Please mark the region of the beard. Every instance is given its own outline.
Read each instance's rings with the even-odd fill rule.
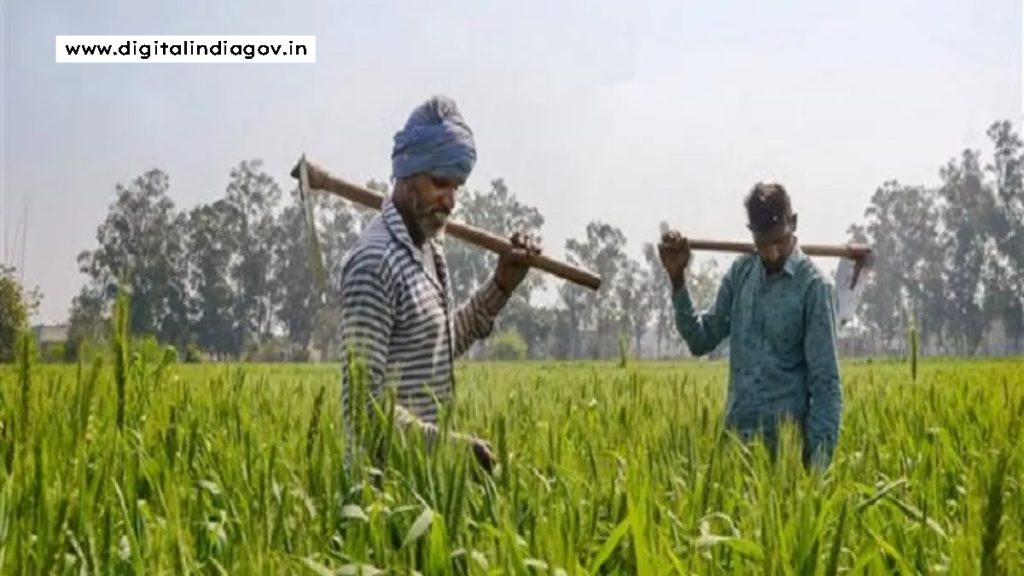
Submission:
[[[414,195],[412,204],[413,212],[416,221],[424,237],[428,239],[433,239],[442,235],[448,220],[450,214],[443,208],[431,208],[421,205],[418,199]]]

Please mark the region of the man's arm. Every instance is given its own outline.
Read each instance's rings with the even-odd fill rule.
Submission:
[[[831,461],[838,439],[843,401],[836,346],[835,304],[831,287],[826,281],[817,280],[810,286],[805,307],[805,329],[804,342],[805,356],[808,368],[808,386],[811,399],[810,410],[806,425],[807,449],[808,464],[824,467]]]
[[[460,356],[466,352],[473,343],[490,335],[494,326],[495,318],[507,303],[510,295],[502,291],[493,277],[485,282],[468,301],[457,310],[454,316],[454,325],[455,357]]]
[[[341,315],[341,344],[345,354],[352,353],[365,368],[367,397],[364,406],[370,407],[369,399],[376,399],[378,403],[383,401],[387,367],[388,349],[394,321],[394,294],[388,281],[381,272],[378,262],[372,259],[355,263],[344,275],[340,291],[340,300],[343,304]],[[395,422],[402,427],[418,429],[431,441],[436,434],[436,428],[430,424],[422,421],[402,406],[395,404]],[[343,363],[342,409],[347,423],[351,417],[350,407],[353,382],[347,355]]]
[[[714,304],[704,313],[696,313],[691,295],[686,284],[685,273],[681,278],[673,280],[673,291],[672,300],[675,313],[675,322],[678,333],[683,338],[692,354],[699,356],[712,352],[731,331],[731,311],[734,292],[732,282],[734,269],[730,269],[723,278],[719,287]]]
[[[532,254],[539,254],[540,250],[534,237],[517,231],[509,238],[512,248],[500,255],[494,274],[477,291],[469,300],[457,310],[454,320],[454,353],[456,357],[463,355],[475,341],[489,336],[494,326],[494,320],[507,303],[511,295],[523,281],[529,269],[527,258]]]

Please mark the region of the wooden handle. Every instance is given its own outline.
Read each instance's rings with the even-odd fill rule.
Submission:
[[[301,177],[300,168],[305,161],[309,188],[322,190],[347,199],[373,209],[380,210],[384,199],[382,195],[334,176],[303,158],[291,172],[291,177]],[[601,278],[588,271],[542,255],[535,255],[526,259],[529,266],[548,272],[558,277],[597,291],[601,285]],[[510,241],[485,231],[468,225],[450,221],[446,226],[447,234],[476,246],[489,250],[499,255],[514,247]]]
[[[859,244],[849,244],[847,245],[801,245],[800,249],[806,254],[810,256],[835,257],[846,257],[858,261],[863,259],[870,254],[871,250],[868,246]],[[691,250],[719,251],[724,252],[753,253],[756,249],[752,243],[688,239]]]

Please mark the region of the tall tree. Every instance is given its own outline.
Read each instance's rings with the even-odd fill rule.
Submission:
[[[195,336],[198,344],[202,349],[220,358],[232,356],[236,358],[241,354],[241,343],[238,339],[232,307],[235,301],[235,294],[230,281],[230,263],[236,249],[233,238],[228,233],[229,208],[223,199],[212,204],[199,206],[190,211],[189,222],[188,249],[193,265],[190,270],[189,284],[191,289]]]
[[[317,285],[314,277],[309,230],[301,198],[297,190],[292,194],[293,202],[282,211],[279,225],[276,229],[274,277],[277,282],[282,303],[275,313],[286,328],[288,340],[302,352],[308,350],[321,304],[317,296]]]
[[[344,258],[349,250],[355,243],[363,229],[368,225],[378,212],[355,205],[351,205],[338,197],[324,195],[315,197],[316,224],[324,265],[324,272],[326,276],[326,292],[323,296],[322,305],[318,306],[313,328],[312,339],[315,347],[320,350],[321,358],[329,358],[340,351],[335,349],[339,339],[340,310],[339,289]],[[380,182],[372,181],[366,186],[370,189],[387,195],[388,190],[387,184]]]
[[[505,238],[518,230],[540,236],[545,220],[537,208],[524,204],[510,191],[502,179],[492,180],[490,190],[485,193],[475,191],[459,197],[453,218]],[[497,256],[492,253],[446,237],[445,252],[451,274],[452,293],[455,302],[464,302],[492,275],[497,263]],[[539,274],[530,274],[517,291],[517,296],[529,301],[529,294],[539,286],[542,280]]]
[[[978,153],[972,150],[964,150],[959,161],[951,160],[940,172],[943,183],[939,193],[945,202],[943,212],[944,236],[949,304],[946,314],[960,354],[974,355],[988,325],[988,311],[983,308],[984,294],[983,274],[989,257],[988,245],[991,217],[995,208],[995,200],[991,189],[984,181]]]
[[[619,317],[618,303],[615,298],[615,287],[620,271],[626,266],[625,237],[621,230],[607,223],[596,221],[588,224],[586,228],[586,236],[584,240],[569,239],[566,243],[566,249],[571,263],[595,271],[602,281],[601,288],[597,291],[587,291],[583,298],[584,305],[582,326],[594,326],[591,356],[598,357],[606,355],[615,344],[613,330]],[[574,298],[573,293],[576,287],[567,288],[563,291],[563,301],[569,306],[569,297]]]
[[[572,283],[565,282],[559,287],[558,291],[561,307],[556,314],[554,330],[556,338],[554,353],[557,358],[581,358],[584,336],[591,325],[591,319],[588,313],[593,304],[593,295],[589,294],[586,289]],[[568,259],[569,263],[579,266],[579,261],[570,255]]]
[[[275,317],[273,313],[275,302],[272,280],[273,260],[273,243],[275,236],[275,214],[281,199],[281,190],[272,177],[262,170],[262,160],[241,161],[231,172],[231,180],[226,191],[225,204],[228,209],[227,226],[236,250],[231,269],[231,278],[235,286],[236,298],[234,307],[235,323],[242,349],[247,349],[252,343],[261,341],[270,335]]]
[[[637,262],[629,257],[619,275],[616,292],[620,314],[620,332],[632,339],[635,355],[642,356],[642,340],[648,329],[653,309],[653,303],[651,298],[649,272]]]
[[[503,180],[497,179],[490,182],[490,189],[486,192],[461,192],[452,219],[480,228],[498,236],[507,238],[516,232],[524,232],[540,236],[545,221],[537,208],[524,204],[509,189]],[[493,274],[497,261],[497,255],[446,236],[445,251],[451,278],[451,286],[454,302],[458,304],[465,301]],[[502,315],[497,319],[495,333],[513,328],[526,340],[529,354],[533,355],[546,339],[550,324],[531,314],[533,292],[543,284],[542,274],[530,273],[512,296]],[[483,347],[479,344],[473,348],[478,351]]]
[[[18,336],[28,330],[29,319],[38,306],[39,295],[38,290],[26,290],[18,277],[14,268],[0,265],[0,362],[10,362],[15,356],[15,350]]]
[[[658,255],[657,248],[653,243],[645,243],[643,249],[648,281],[648,296],[652,311],[654,332],[656,341],[656,357],[661,357],[663,353],[663,342],[671,337],[673,330],[673,309],[671,299],[672,292],[670,280],[665,272]]]
[[[169,180],[164,172],[153,169],[137,178],[128,186],[117,185],[117,198],[97,232],[98,246],[94,251],[83,251],[78,258],[81,271],[87,274],[95,285],[94,289],[110,301],[121,286],[129,291],[131,308],[130,329],[137,334],[157,337],[167,342],[182,345],[188,340],[188,323],[186,301],[187,256],[184,243],[186,219],[176,212],[174,204],[168,196]]]
[[[944,325],[943,310],[946,305],[944,294],[944,244],[939,240],[940,226],[940,210],[936,193],[921,187],[905,186],[896,181],[888,181],[876,190],[865,213],[866,225],[849,227],[850,241],[870,244],[876,256],[874,270],[866,276],[860,314],[870,329],[878,333],[884,349],[895,350],[903,347],[908,314],[913,314],[923,340],[941,343]]]
[[[1012,342],[1013,350],[1020,352],[1024,343],[1024,166],[1022,154],[1022,142],[1009,120],[993,123],[987,132],[994,145],[994,162],[987,168],[994,178],[996,191],[995,238],[999,254],[994,260],[992,275],[994,284],[987,304],[1003,322],[1007,337]]]

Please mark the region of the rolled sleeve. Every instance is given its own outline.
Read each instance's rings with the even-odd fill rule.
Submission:
[[[465,353],[474,342],[489,336],[493,329],[495,320],[508,301],[511,296],[502,291],[492,277],[486,281],[456,313],[454,319],[455,331],[455,355],[460,356]]]
[[[689,289],[685,284],[673,293],[672,299],[675,315],[675,322],[678,333],[686,343],[690,352],[698,357],[713,351],[730,332],[730,315],[733,297],[731,283],[731,274],[727,274],[722,280],[713,305],[706,313],[698,313],[695,309]]]

